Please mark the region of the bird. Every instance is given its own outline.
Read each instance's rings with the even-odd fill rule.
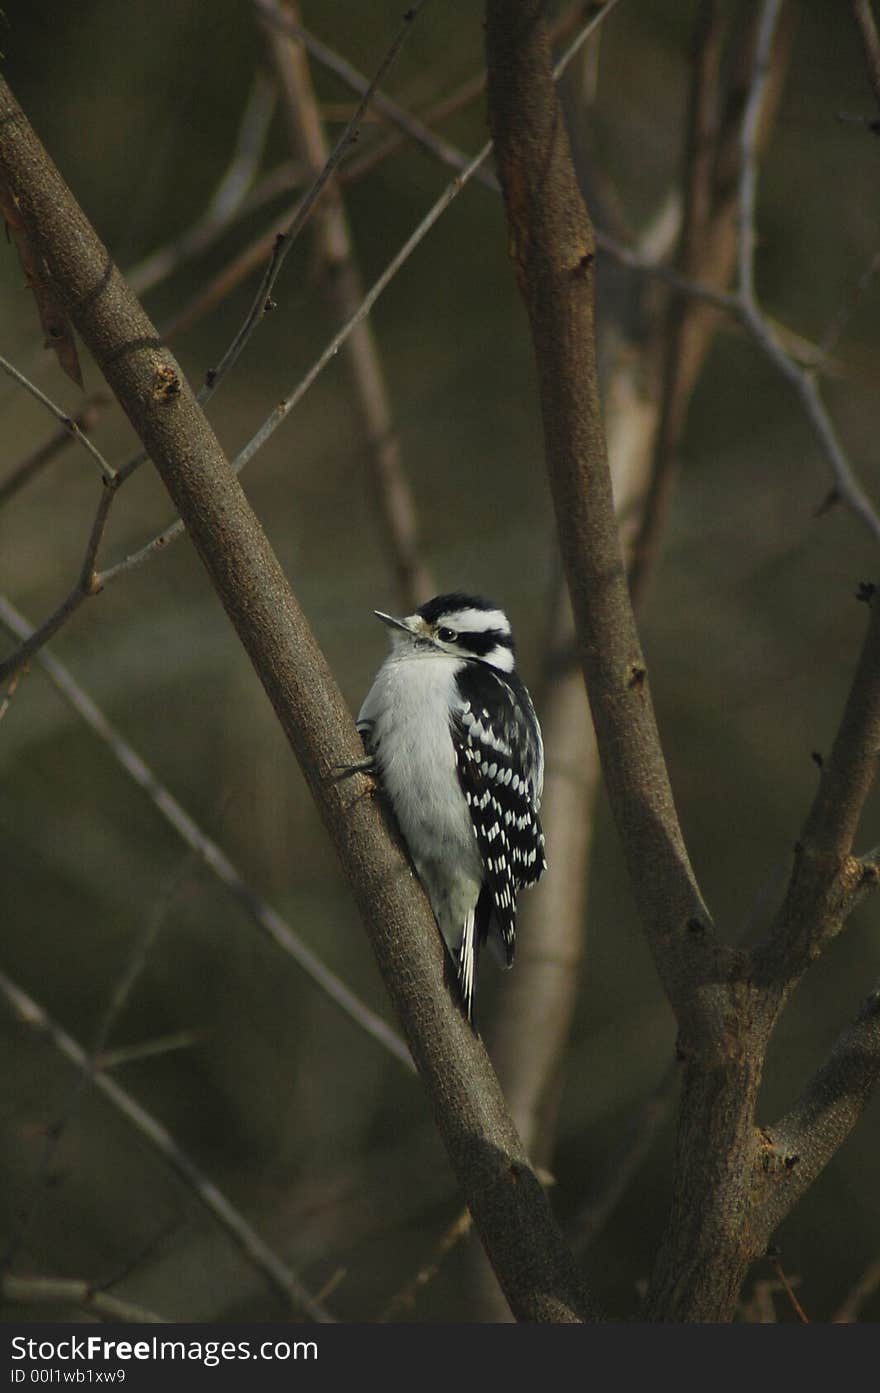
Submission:
[[[391,808],[456,969],[464,1012],[473,1029],[476,970],[480,948],[487,940],[502,966],[511,966],[514,960],[517,899],[520,889],[537,883],[546,868],[545,845],[539,816],[544,774],[544,751],[539,723],[528,691],[517,673],[511,622],[497,603],[459,591],[435,596],[408,616],[396,617],[377,610],[374,615],[389,628],[391,650],[379,670],[356,718],[368,763]]]

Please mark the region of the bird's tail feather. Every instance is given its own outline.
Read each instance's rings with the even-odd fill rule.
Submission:
[[[466,916],[461,938],[458,955],[458,979],[464,1007],[468,1021],[473,1025],[473,1007],[477,950],[475,927],[475,913],[472,909]]]

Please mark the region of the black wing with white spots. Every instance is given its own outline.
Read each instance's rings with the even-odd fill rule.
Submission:
[[[497,925],[508,965],[513,962],[517,896],[520,888],[536,883],[546,866],[539,812],[543,780],[543,750],[537,721],[527,690],[514,673],[500,674],[482,664],[469,665],[456,677],[461,702],[453,714],[452,733],[459,778],[469,809]],[[485,937],[485,925],[480,925],[481,937]]]

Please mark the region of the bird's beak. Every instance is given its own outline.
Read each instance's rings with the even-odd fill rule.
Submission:
[[[414,637],[413,631],[404,619],[394,617],[379,611],[374,611],[375,616],[387,626],[401,630],[406,633],[411,637]]]

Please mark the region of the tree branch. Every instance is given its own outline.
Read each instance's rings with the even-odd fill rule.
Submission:
[[[869,79],[877,101],[880,106],[880,40],[870,0],[853,0],[853,15],[861,36],[865,53]]]
[[[140,1324],[165,1322],[165,1318],[139,1305],[114,1296],[85,1280],[3,1275],[0,1279],[0,1301],[12,1304],[76,1307],[106,1320]]]
[[[364,317],[357,322],[344,342],[343,352],[371,465],[371,494],[379,519],[384,546],[392,562],[398,595],[407,614],[437,591],[422,556],[415,503],[402,463],[400,443],[379,350],[370,320]],[[313,175],[327,164],[327,147],[304,47],[292,35],[303,38],[296,7],[255,0],[258,13],[270,16],[266,24],[268,45],[278,78],[293,151]],[[363,299],[363,290],[340,188],[334,179],[315,213],[313,224],[322,267],[321,285],[336,325],[344,325],[356,314]],[[359,89],[365,92],[367,85],[364,78]]]
[[[823,761],[819,785],[795,850],[795,861],[787,892],[765,943],[754,950],[755,979],[778,986],[783,1001],[807,966],[841,927],[860,897],[877,885],[878,873],[873,861],[861,861],[851,851],[866,797],[875,780],[880,743],[880,596],[869,586],[864,595],[870,606],[870,617],[862,651],[842,718],[830,755]]]
[[[552,78],[549,44],[540,0],[489,0],[487,34],[491,123],[507,210],[514,266],[529,315],[538,372],[548,470],[583,668],[605,780],[636,896],[657,966],[684,1030],[710,1018],[717,1036],[724,1008],[716,993],[696,989],[729,976],[730,956],[717,939],[685,850],[655,721],[645,660],[638,639],[617,534],[598,390],[593,329],[594,237],[576,180]]]
[[[317,1321],[322,1322],[332,1319],[307,1291],[291,1268],[278,1257],[227,1198],[201,1171],[162,1124],[113,1079],[102,1073],[95,1073],[94,1087],[162,1156],[256,1267],[265,1275],[295,1309],[304,1311]],[[19,1020],[47,1037],[58,1051],[82,1073],[89,1068],[89,1058],[85,1050],[28,995],[0,971],[0,995]]]
[[[410,1054],[402,1038],[347,987],[292,929],[279,913],[250,887],[218,844],[206,835],[125,738],[110,722],[65,666],[49,653],[39,652],[36,659],[62,696],[107,748],[130,779],[140,788],[172,829],[240,903],[259,928],[297,964],[337,1007],[409,1070],[415,1070]],[[25,642],[34,631],[8,600],[0,594],[0,623]]]
[[[856,1018],[839,1036],[827,1058],[791,1110],[770,1128],[762,1129],[764,1170],[763,1183],[756,1187],[754,1221],[770,1236],[836,1153],[857,1122],[880,1083],[880,984],[876,985]]]
[[[362,776],[340,781],[331,776],[340,763],[355,763],[361,750],[354,725],[323,657],[262,530],[185,379],[38,142],[4,82],[0,81],[0,166],[16,196],[27,226],[68,306],[71,318],[105,375],[161,475],[298,758],[353,890],[385,981],[433,1105],[435,1117],[476,1224],[516,1317],[526,1320],[580,1320],[594,1309],[512,1124],[489,1060],[452,996],[441,984],[444,950],[424,893],[412,876],[399,846],[388,835]]]

